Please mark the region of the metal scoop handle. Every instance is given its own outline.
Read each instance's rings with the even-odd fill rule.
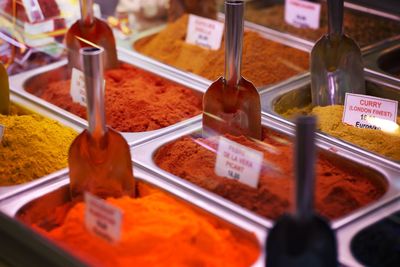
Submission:
[[[81,23],[82,21],[84,25],[90,25],[94,23],[94,19],[93,2],[95,1],[91,0],[79,0],[80,5],[81,19]]]
[[[236,0],[226,0],[225,3],[225,71],[225,79],[227,82],[228,86],[236,87],[238,84],[241,77],[241,68],[242,50],[243,44],[244,14],[244,1]]]
[[[329,36],[337,35],[341,36],[343,33],[343,13],[344,7],[343,0],[329,0],[327,1],[328,11],[328,24]]]
[[[89,132],[95,140],[100,140],[104,136],[106,132],[106,128],[104,106],[104,93],[103,62],[103,57],[104,49],[100,47],[99,48],[93,47],[85,47],[80,49],[80,53],[83,59],[83,67],[85,79],[87,105],[89,128]]]
[[[296,123],[295,159],[296,177],[296,205],[295,214],[300,219],[307,219],[311,218],[313,214],[314,198],[315,163],[315,143],[314,145],[316,118],[312,116],[302,116],[297,118]]]

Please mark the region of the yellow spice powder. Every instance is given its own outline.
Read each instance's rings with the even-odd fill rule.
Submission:
[[[27,182],[41,177],[63,168],[67,166],[67,157],[70,144],[77,134],[71,129],[64,127],[57,122],[40,116],[36,114],[24,115],[14,115],[6,116],[0,114],[0,124],[5,126],[5,130],[4,135],[0,144],[0,186],[14,185]]]
[[[333,105],[335,106],[315,107],[313,108],[311,114],[318,116],[319,123],[318,127],[320,131],[354,144],[355,144],[365,149],[385,156],[394,160],[400,160],[400,134],[396,133],[392,134],[381,131],[369,129],[364,129],[355,127],[342,123],[342,116],[344,108],[342,105]],[[400,124],[400,117],[397,117],[397,123]]]

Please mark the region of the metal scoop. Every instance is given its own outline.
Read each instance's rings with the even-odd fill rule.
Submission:
[[[9,114],[10,110],[10,91],[9,86],[8,75],[6,70],[2,64],[0,62],[0,114],[7,115]]]
[[[72,198],[81,198],[84,191],[88,191],[103,198],[108,197],[119,197],[123,195],[134,196],[134,179],[132,173],[132,166],[130,153],[128,145],[123,137],[117,132],[105,126],[104,95],[103,64],[103,48],[81,48],[80,53],[83,59],[87,100],[87,109],[88,113],[89,129],[82,132],[73,142],[70,148],[68,158],[70,173],[70,189]]]
[[[311,52],[311,78],[312,104],[315,106],[324,106],[338,104],[344,104],[345,94],[348,93],[365,94],[365,83],[363,69],[363,64],[360,49],[354,41],[343,33],[343,0],[328,0],[328,25],[329,33],[318,40]]]
[[[69,69],[76,68],[82,70],[82,64],[79,52],[80,48],[85,47],[103,47],[105,51],[104,56],[104,63],[105,69],[110,69],[117,68],[119,64],[117,56],[115,40],[111,29],[107,23],[95,17],[93,11],[93,0],[80,0],[81,19],[75,22],[69,29],[65,37],[67,49],[69,65]]]
[[[329,267],[338,266],[337,260],[336,241],[334,234],[329,225],[325,220],[313,213],[315,154],[314,134],[315,130],[315,117],[299,117],[296,122],[296,145],[295,149],[296,185],[296,209],[294,215],[284,215],[278,219],[268,236],[267,242],[266,267],[302,267],[306,266],[321,267]]]
[[[203,134],[206,135],[222,134],[229,133],[233,135],[243,135],[258,139],[261,139],[261,117],[260,96],[253,84],[241,77],[240,71],[242,52],[244,1],[225,0],[225,78],[221,77],[210,86],[204,95],[203,104]]]

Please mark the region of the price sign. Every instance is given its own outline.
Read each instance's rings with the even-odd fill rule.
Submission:
[[[44,20],[44,16],[40,6],[38,2],[38,0],[22,0],[23,4],[25,8],[26,13],[30,22],[34,22]]]
[[[93,234],[109,242],[114,243],[118,242],[120,240],[123,214],[120,209],[109,204],[104,200],[93,195],[91,193],[85,192],[84,198],[85,200],[85,225],[88,230]]]
[[[263,153],[259,151],[252,149],[242,145],[223,137],[219,137],[219,143],[215,168],[215,173],[220,176],[224,176],[238,181],[248,185],[255,188],[258,186],[258,182],[261,169],[263,161]]]
[[[83,106],[85,107],[87,106],[86,101],[85,78],[83,72],[73,67],[72,72],[71,83],[70,90],[70,94],[72,98],[73,102],[78,103]]]
[[[55,27],[54,24],[54,20],[46,20],[46,21],[35,23],[29,23],[25,22],[24,25],[24,32],[27,34],[31,35],[35,35],[43,33],[46,33],[54,31]]]
[[[307,28],[318,29],[320,22],[321,4],[309,2],[301,0],[285,0],[285,22],[296,27],[303,28]]]
[[[344,109],[342,120],[342,122],[359,128],[363,128],[381,130],[387,125],[392,124],[389,122],[396,123],[398,105],[397,101],[375,97],[363,95],[356,94],[346,93]]]
[[[204,47],[210,49],[214,50],[218,50],[220,47],[223,33],[224,25],[223,23],[213,20],[194,15],[189,15],[189,20],[187,29],[186,42],[192,44]]]

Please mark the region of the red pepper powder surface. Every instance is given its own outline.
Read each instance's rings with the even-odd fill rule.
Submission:
[[[271,172],[266,168],[262,168],[258,188],[253,188],[237,181],[216,175],[214,169],[217,154],[206,148],[208,146],[217,149],[217,144],[215,139],[194,138],[186,136],[164,146],[157,151],[154,160],[159,167],[173,174],[189,181],[242,206],[262,216],[272,219],[276,219],[292,207],[292,198],[294,185],[293,158],[293,146],[284,137],[264,128],[263,133],[263,142],[274,146],[278,153],[266,151],[260,145],[244,137],[235,137],[227,135],[229,139],[246,146],[263,152],[265,160],[275,165],[280,171]],[[315,207],[320,214],[331,219],[339,218],[380,198],[386,192],[386,182],[381,179],[374,179],[358,169],[341,166],[325,156],[319,154],[316,169],[316,182]],[[204,142],[205,146],[200,144]]]
[[[121,68],[106,71],[104,76],[106,81],[105,96],[106,122],[113,128],[122,132],[141,132],[159,129],[192,117],[201,113],[202,107],[202,100],[200,96],[195,94],[192,90],[145,71],[126,64],[121,64]],[[82,118],[86,119],[86,108],[77,103],[74,103],[70,95],[70,80],[63,80],[51,83],[38,96]]]

